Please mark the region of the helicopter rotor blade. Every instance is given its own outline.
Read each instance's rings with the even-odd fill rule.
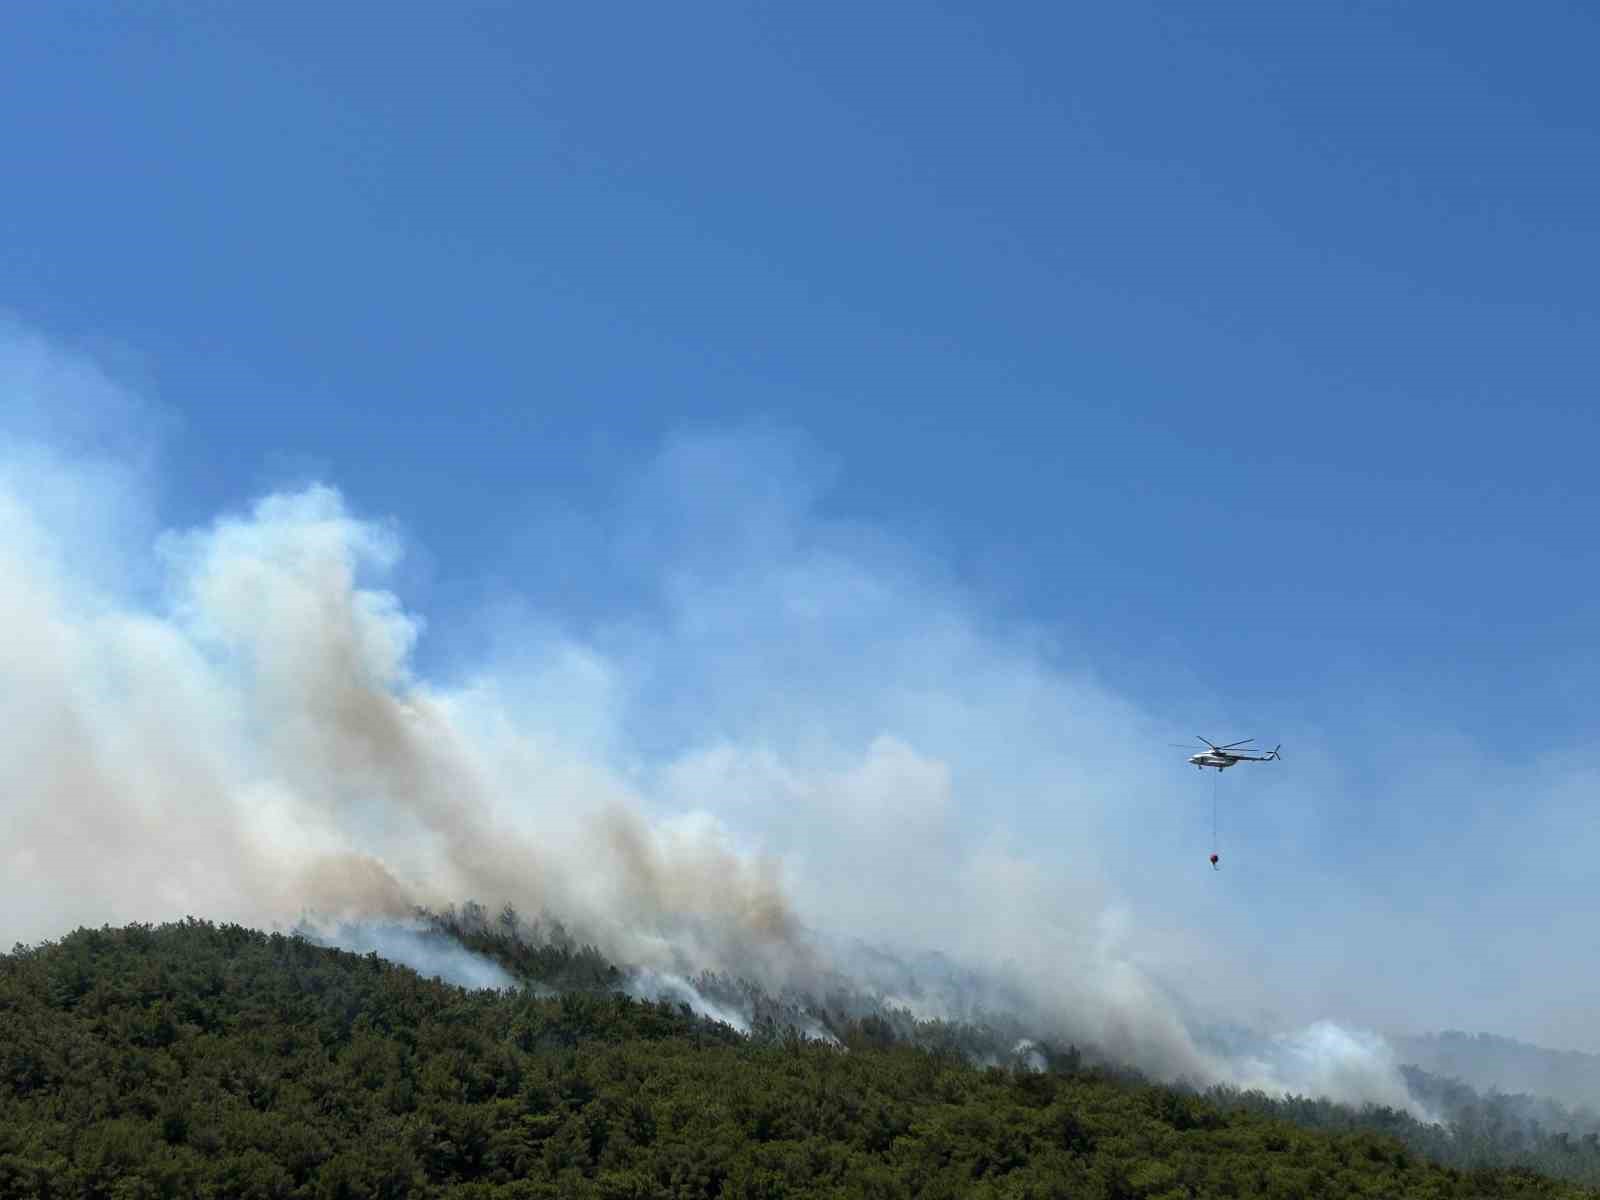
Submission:
[[[1245,744],[1253,741],[1256,739],[1252,738],[1247,738],[1237,742],[1228,744],[1217,748],[1222,749],[1229,749],[1245,745]]]

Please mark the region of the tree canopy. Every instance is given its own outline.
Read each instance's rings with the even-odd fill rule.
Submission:
[[[836,1046],[779,1031],[749,1038],[669,1004],[640,1002],[600,990],[468,992],[379,959],[320,947],[304,938],[195,921],[84,931],[0,958],[0,1195],[50,1197],[770,1197],[1178,1197],[1197,1196],[1574,1197],[1594,1194],[1521,1168],[1462,1168],[1435,1164],[1391,1135],[1356,1127],[1309,1130],[1244,1097],[1218,1099],[1116,1077],[1058,1053],[1044,1072],[976,1067],[957,1051],[907,1043],[882,1022],[851,1022]],[[609,968],[591,949],[546,944],[540,972],[602,984]]]

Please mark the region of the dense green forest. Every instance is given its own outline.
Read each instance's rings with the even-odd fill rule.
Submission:
[[[1313,1132],[1242,1096],[1227,1104],[1115,1075],[1045,1046],[1046,1071],[974,1067],[958,1049],[915,1045],[877,1018],[836,1022],[837,1046],[767,1024],[750,1038],[671,1006],[604,992],[617,969],[585,947],[500,934],[500,951],[526,979],[575,985],[560,996],[537,989],[466,992],[380,959],[323,948],[304,938],[196,922],[80,932],[0,958],[0,1196],[481,1197],[1140,1196],[1576,1196],[1593,1194],[1521,1169],[1463,1169],[1432,1164],[1395,1137],[1352,1125]]]
[[[1202,1098],[1223,1111],[1256,1113],[1312,1129],[1336,1132],[1368,1130],[1389,1134],[1428,1160],[1456,1167],[1518,1166],[1600,1187],[1600,1115],[1585,1106],[1569,1107],[1547,1097],[1499,1092],[1484,1094],[1458,1080],[1406,1065],[1402,1070],[1410,1094],[1442,1119],[1427,1123],[1404,1111],[1384,1106],[1351,1107],[1308,1096],[1274,1096],[1220,1085],[1201,1091],[1179,1084],[1172,1090]],[[807,1029],[835,1035],[866,1028],[880,1039],[956,1054],[972,1064],[1021,1066],[1045,1059],[1052,1068],[1074,1070],[1087,1058],[1102,1076],[1135,1088],[1150,1084],[1141,1074],[1095,1054],[1094,1047],[1067,1047],[1064,1053],[1034,1040],[1026,1057],[1015,1054],[1015,1046],[1038,1031],[1008,1012],[989,1012],[960,1023],[923,1021],[852,989],[842,978],[823,994],[774,997],[750,982],[703,973],[691,980],[700,993],[720,1004],[749,1014],[755,1037],[771,1039],[785,1029]],[[624,975],[557,922],[540,920],[526,926],[509,907],[492,918],[480,904],[438,912],[417,910],[417,919],[449,940],[506,966],[520,978],[545,979],[562,988],[615,988]],[[1571,1090],[1592,1089],[1594,1081],[1569,1069],[1567,1084]]]

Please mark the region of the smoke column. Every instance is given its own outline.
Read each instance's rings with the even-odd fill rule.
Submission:
[[[272,494],[187,528],[162,529],[151,411],[88,365],[14,329],[0,338],[0,381],[9,422],[0,451],[0,789],[8,837],[0,849],[4,935],[16,941],[59,936],[74,926],[199,916],[282,928],[305,918],[378,924],[466,898],[567,918],[660,995],[705,968],[792,988],[841,972],[928,1016],[1019,998],[1043,1024],[1153,1072],[1405,1104],[1404,1087],[1381,1052],[1328,1026],[1263,1056],[1202,1046],[1166,978],[1189,969],[1193,930],[1141,927],[1106,872],[1124,848],[1111,831],[1154,820],[1170,801],[1140,761],[1158,726],[1098,684],[1044,667],[1036,641],[984,631],[938,568],[875,532],[817,521],[803,453],[769,433],[674,439],[623,502],[608,541],[622,569],[650,580],[650,602],[628,621],[578,634],[527,607],[501,620],[497,650],[442,682],[421,677],[414,664],[424,622],[388,587],[407,547],[398,527],[358,515],[337,489],[321,484]],[[897,965],[930,948],[974,968],[966,992]],[[1087,761],[1063,749],[1077,740],[1105,748]],[[1041,852],[1040,813],[1057,834]]]

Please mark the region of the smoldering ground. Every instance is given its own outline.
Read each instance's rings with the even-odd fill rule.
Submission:
[[[190,529],[160,529],[158,474],[120,441],[61,435],[50,414],[75,414],[139,429],[145,409],[91,367],[13,331],[0,352],[0,383],[34,419],[7,435],[0,457],[0,699],[5,935],[20,941],[56,936],[75,926],[196,915],[261,924],[388,920],[469,897],[564,915],[659,993],[704,970],[728,972],[782,991],[836,977],[924,1017],[1013,1006],[1044,1036],[1080,1041],[1152,1073],[1406,1105],[1405,1087],[1379,1045],[1319,1027],[1243,1050],[1196,1037],[1206,1006],[1232,1004],[1193,921],[1217,913],[1167,881],[1130,895],[1131,828],[1156,828],[1173,795],[1146,751],[1166,730],[1095,680],[1050,666],[1044,640],[986,629],[938,566],[874,530],[819,521],[803,456],[782,435],[747,433],[674,439],[636,483],[604,545],[582,546],[652,584],[636,613],[577,632],[570,614],[502,605],[488,654],[444,679],[424,678],[415,664],[424,622],[389,587],[406,545],[395,525],[361,516],[327,484],[275,492]],[[950,973],[916,965],[926,949],[968,966]]]

